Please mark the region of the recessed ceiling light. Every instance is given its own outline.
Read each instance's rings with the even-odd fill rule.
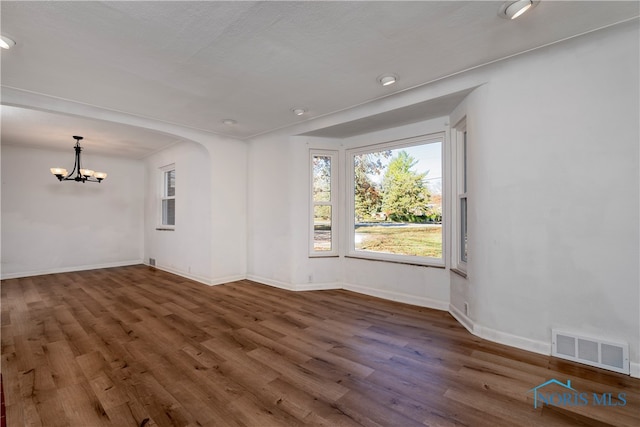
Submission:
[[[4,35],[0,35],[0,47],[4,49],[9,49],[14,46],[15,46],[16,42],[12,39]]]
[[[395,75],[391,74],[386,74],[384,75],[383,75],[378,78],[378,82],[383,86],[388,86],[393,84],[397,82],[399,78]]]
[[[295,115],[300,116],[306,113],[306,109],[298,107],[296,107],[291,110]]]
[[[230,126],[237,124],[237,121],[232,119],[225,119],[221,122],[224,124]]]
[[[498,15],[504,18],[512,20],[517,18],[522,15],[533,7],[534,7],[537,1],[527,0],[519,0],[517,1],[509,1],[504,3],[500,8]]]

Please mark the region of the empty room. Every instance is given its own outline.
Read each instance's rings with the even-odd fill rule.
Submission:
[[[250,426],[640,426],[640,2],[636,1],[0,1],[1,215],[1,426]]]

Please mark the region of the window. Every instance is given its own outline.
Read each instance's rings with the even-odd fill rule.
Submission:
[[[337,178],[336,169],[337,153],[333,151],[323,151],[311,150],[311,219],[310,256],[336,256],[338,252],[336,232],[337,204]]]
[[[455,178],[455,183],[454,187],[457,193],[456,204],[454,210],[455,222],[456,226],[453,231],[454,237],[453,252],[453,268],[461,272],[466,273],[466,269],[468,256],[468,172],[467,168],[468,158],[468,136],[466,126],[466,122],[464,119],[456,125],[453,133],[455,140],[454,148],[455,152],[454,161]]]
[[[161,224],[164,226],[175,226],[175,180],[176,176],[175,165],[171,165],[162,168],[162,177],[163,181],[162,186],[161,209]]]
[[[443,211],[442,199],[443,177],[442,173],[444,132],[351,150],[347,152],[350,188],[349,193],[350,246],[348,252],[350,256],[426,265],[444,266],[443,247]]]

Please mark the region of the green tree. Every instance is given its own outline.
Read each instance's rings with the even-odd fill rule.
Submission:
[[[313,201],[329,201],[331,197],[331,157],[327,156],[313,156]]]
[[[379,189],[371,179],[369,175],[381,175],[383,168],[382,159],[387,158],[391,156],[391,151],[376,152],[354,156],[355,194],[355,215],[358,220],[371,219],[379,212],[382,205],[382,196]]]
[[[404,221],[415,222],[417,217],[423,217],[428,214],[430,195],[424,181],[428,171],[424,173],[418,173],[412,169],[418,162],[404,150],[401,151],[390,161],[382,182],[383,193],[382,204],[382,211],[386,213],[387,217],[395,221]]]

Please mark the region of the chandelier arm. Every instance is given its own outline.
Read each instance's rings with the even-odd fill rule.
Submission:
[[[57,168],[52,168],[51,171],[58,179],[60,181],[66,180],[79,182],[83,182],[83,183],[87,181],[100,183],[107,175],[101,172],[101,178],[96,178],[89,175],[86,176],[82,175],[81,158],[81,154],[82,148],[80,145],[80,141],[84,138],[81,136],[72,136],[77,141],[74,147],[75,153],[74,166],[71,172],[64,176],[60,174],[60,175],[54,172]]]
[[[71,172],[67,174],[68,175],[62,179],[64,180],[77,180],[76,178],[80,176],[79,157],[79,149],[78,151],[79,146],[77,142],[74,148],[75,149],[75,153],[74,166]],[[72,176],[77,172],[76,177]]]

